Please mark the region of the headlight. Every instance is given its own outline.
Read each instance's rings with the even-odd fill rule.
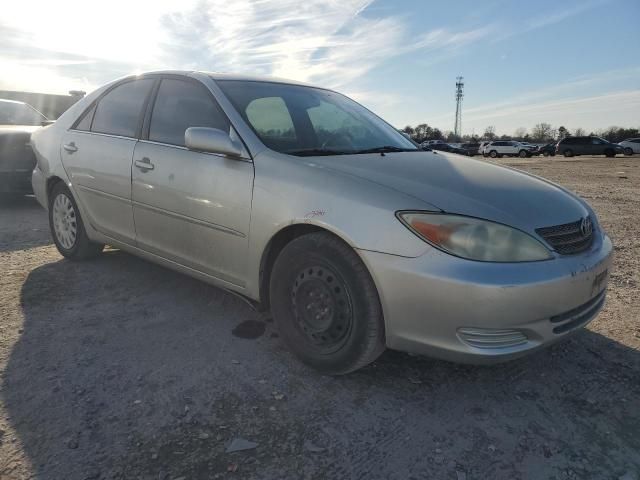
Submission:
[[[550,252],[541,242],[521,231],[501,224],[479,219],[456,215],[416,212],[398,212],[398,218],[414,233],[432,245],[448,253],[471,260],[494,262],[520,262],[545,260],[553,258]]]

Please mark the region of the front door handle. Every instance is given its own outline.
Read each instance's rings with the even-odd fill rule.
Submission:
[[[78,149],[75,144],[74,142],[71,142],[67,144],[63,144],[63,147],[67,152],[72,153],[76,152]]]
[[[154,165],[151,162],[149,158],[145,157],[140,160],[136,160],[134,163],[135,166],[143,172],[146,172],[154,169]]]

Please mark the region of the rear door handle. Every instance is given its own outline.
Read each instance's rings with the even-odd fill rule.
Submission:
[[[154,169],[154,165],[153,165],[148,157],[145,157],[140,160],[135,160],[134,164],[137,168],[144,172]]]
[[[67,152],[72,153],[76,152],[78,149],[75,144],[74,142],[71,142],[67,144],[63,144],[63,147]]]

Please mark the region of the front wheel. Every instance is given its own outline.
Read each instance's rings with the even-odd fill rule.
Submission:
[[[49,200],[49,223],[54,242],[58,250],[64,257],[75,260],[87,259],[98,255],[103,249],[105,245],[92,242],[87,235],[76,203],[70,191],[63,183],[59,182],[53,187]]]
[[[624,149],[624,153],[626,156],[630,156],[633,155],[633,150],[631,148],[627,147]]]
[[[493,150],[489,152],[489,156],[492,158],[497,158],[498,156],[498,155],[497,151]]]
[[[574,155],[572,150],[568,149],[564,151],[564,156],[567,157],[573,157],[573,155]]]
[[[520,149],[518,156],[521,158],[526,158],[528,156],[528,152],[526,150],[522,149],[521,151]]]
[[[374,361],[385,349],[384,321],[378,293],[369,272],[355,251],[339,239],[328,233],[321,232],[301,236],[286,245],[276,260],[270,279],[270,302],[274,319],[288,347],[305,363],[326,374],[336,375],[349,373]]]
[[[612,150],[606,150],[604,153],[606,157],[610,158],[615,157],[615,152]]]
[[[548,151],[544,151],[543,154],[544,157],[546,157],[550,156],[550,152]]]

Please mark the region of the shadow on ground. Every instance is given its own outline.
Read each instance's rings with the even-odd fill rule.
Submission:
[[[138,478],[364,478],[404,479],[413,478],[487,478],[615,478],[640,467],[640,354],[589,330],[532,357],[493,367],[460,366],[389,351],[374,364],[351,375],[338,378],[322,377],[298,363],[282,346],[273,325],[236,296],[114,250],[90,263],[59,261],[33,270],[24,284],[21,299],[25,317],[24,330],[9,359],[1,389],[6,410],[39,479]],[[245,321],[264,322],[264,333],[253,340],[235,337],[231,332]],[[225,454],[226,446],[236,437],[257,443],[257,449]]]
[[[47,214],[32,195],[27,196],[9,195],[0,195],[0,253],[26,249],[46,245],[52,243],[49,233]]]

